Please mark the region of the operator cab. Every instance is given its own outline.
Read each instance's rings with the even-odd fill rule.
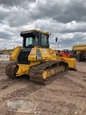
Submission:
[[[44,32],[37,30],[29,30],[27,31],[22,31],[20,35],[23,37],[23,48],[33,48],[35,46],[43,48],[49,48],[49,33],[48,32]]]
[[[30,64],[30,61],[28,61],[28,57],[30,53],[32,48],[34,47],[49,48],[49,33],[47,32],[43,32],[39,30],[29,30],[27,31],[22,31],[20,35],[22,38],[23,36],[23,47],[18,56],[17,61],[19,64]]]

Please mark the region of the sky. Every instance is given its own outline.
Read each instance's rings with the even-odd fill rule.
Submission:
[[[51,33],[51,35],[49,39],[50,47],[57,49],[72,49],[72,46],[78,44],[86,44],[86,0],[0,0],[0,49],[6,48],[9,49],[13,48],[19,45],[22,45],[22,37],[20,37],[20,33],[22,30],[39,29],[43,31]],[[58,41],[59,42],[55,43],[55,38],[58,37]]]

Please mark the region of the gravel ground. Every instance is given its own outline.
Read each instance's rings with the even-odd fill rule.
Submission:
[[[77,67],[77,71],[73,71],[69,70],[67,74],[58,78],[51,83],[47,85],[41,85],[34,83],[29,80],[29,77],[25,76],[14,79],[12,79],[8,78],[5,74],[5,66],[9,63],[7,62],[0,62],[0,115],[86,115],[86,62],[77,62],[76,67]],[[21,106],[20,106],[16,103],[20,103],[21,101],[23,105]],[[9,106],[8,107],[9,102],[11,102]],[[25,104],[27,104],[27,108],[26,106]],[[31,104],[33,105],[28,105]],[[34,103],[35,101],[35,105]]]

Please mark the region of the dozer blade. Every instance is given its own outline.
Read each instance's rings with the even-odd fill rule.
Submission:
[[[35,66],[31,67],[30,72],[29,71],[30,80],[41,83],[42,84],[47,84],[54,80],[54,77],[55,79],[57,75],[57,77],[64,74],[68,71],[68,64],[64,61],[47,61],[49,62],[45,62]]]
[[[76,59],[74,58],[70,58],[62,57],[64,61],[65,60],[68,64],[69,68],[71,70],[77,71],[76,64]]]
[[[12,62],[10,63],[6,66],[5,71],[6,75],[10,78],[15,78],[16,76],[16,72],[18,68],[17,66],[17,62]]]

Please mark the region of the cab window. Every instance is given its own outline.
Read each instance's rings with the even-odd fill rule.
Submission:
[[[27,37],[25,42],[25,46],[33,45],[32,44],[32,42],[33,38],[31,37]]]
[[[48,41],[46,40],[48,40],[46,35],[42,34],[41,35],[41,46],[47,46],[48,45]]]
[[[38,37],[37,36],[33,36],[31,37],[25,37],[24,40],[24,46],[27,47],[31,47],[38,46]]]

